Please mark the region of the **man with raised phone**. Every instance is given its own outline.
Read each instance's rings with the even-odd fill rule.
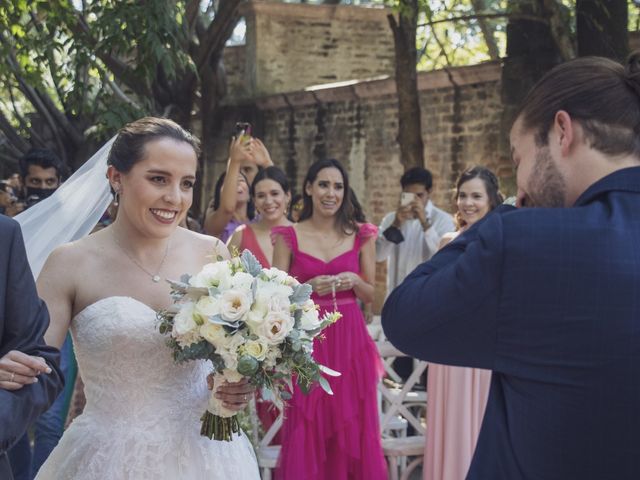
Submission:
[[[400,180],[402,192],[399,196],[399,202],[396,210],[385,215],[380,225],[378,237],[376,241],[376,260],[379,262],[387,260],[387,295],[403,281],[406,276],[422,263],[430,259],[438,249],[441,238],[444,234],[456,230],[452,216],[435,206],[430,199],[433,183],[432,175],[426,168],[415,167],[405,171]]]

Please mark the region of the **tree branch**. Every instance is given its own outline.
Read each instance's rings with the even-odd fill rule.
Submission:
[[[48,67],[54,87],[58,96],[58,98],[66,115],[70,113],[65,101],[64,93],[62,91],[60,87],[57,71],[55,68],[56,64],[50,49],[51,43],[45,48],[48,62]],[[33,10],[29,10],[29,14],[36,29],[40,34],[44,34],[44,29],[41,23],[38,19]]]
[[[489,55],[492,60],[499,60],[500,55],[497,43],[494,36],[494,33],[488,22],[488,19],[484,18],[478,18],[477,20],[488,50]],[[477,16],[486,8],[484,0],[471,0],[472,6]]]
[[[86,42],[92,49],[94,53],[114,75],[120,81],[138,95],[149,97],[151,94],[146,86],[135,74],[134,70],[121,60],[97,48],[98,43],[92,35],[89,27],[84,18],[80,12],[75,13],[76,23],[68,27],[77,35],[84,37]]]
[[[540,22],[548,25],[548,20],[535,15],[519,14],[511,14],[504,12],[502,13],[490,13],[466,15],[455,17],[451,17],[437,20],[433,20],[426,23],[416,25],[419,27],[424,27],[431,26],[442,23],[473,20],[486,19],[506,18],[510,20],[511,19],[528,20]]]
[[[213,53],[221,50],[231,34],[239,18],[238,12],[238,8],[242,0],[221,0],[219,8],[213,20],[201,40],[200,47],[195,57],[196,70],[201,73],[206,66]]]
[[[31,135],[41,147],[47,145],[42,138],[35,130],[30,128],[24,118],[20,113],[18,108],[16,104],[15,97],[13,91],[13,87],[10,82],[6,83],[12,107],[12,111],[14,116],[19,122],[21,126],[25,131],[29,131]]]
[[[27,151],[30,147],[27,142],[25,142],[15,129],[10,123],[2,111],[0,109],[0,130],[3,132],[7,139],[15,148],[23,153]]]

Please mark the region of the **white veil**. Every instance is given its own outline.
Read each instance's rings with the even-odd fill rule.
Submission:
[[[14,217],[21,226],[30,267],[35,278],[37,278],[49,254],[59,245],[79,239],[89,234],[102,216],[113,198],[107,178],[107,160],[111,145],[116,137],[114,136],[102,147],[48,198],[41,201],[24,212]]]

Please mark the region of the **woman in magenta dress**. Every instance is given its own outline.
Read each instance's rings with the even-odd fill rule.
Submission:
[[[286,226],[291,224],[286,215],[291,199],[289,183],[285,174],[282,170],[274,166],[270,166],[259,171],[256,175],[250,190],[252,200],[259,218],[256,222],[239,226],[228,241],[228,247],[232,252],[234,248],[241,252],[247,250],[253,253],[263,267],[267,268],[271,267],[273,255],[273,245],[271,239],[271,230],[278,226]],[[264,431],[267,431],[277,418],[279,413],[272,403],[262,400],[259,391],[256,396],[256,409]],[[274,436],[272,444],[280,444],[281,440],[279,433]]]
[[[282,480],[337,480],[358,479],[375,480],[387,478],[386,467],[382,451],[377,400],[377,384],[382,373],[382,365],[375,346],[369,335],[357,299],[367,303],[372,301],[374,288],[376,227],[370,224],[358,225],[353,218],[353,204],[348,200],[349,184],[347,174],[339,161],[328,159],[316,162],[310,168],[304,183],[304,207],[298,224],[273,229],[275,243],[273,265],[288,272],[300,281],[310,283],[313,289],[313,300],[319,304],[322,312],[337,308],[343,315],[338,322],[325,330],[323,339],[314,341],[314,358],[321,364],[340,372],[342,376],[328,379],[334,393],[332,397],[319,388],[304,396],[297,387],[288,406],[282,432],[282,449],[275,477]]]
[[[491,372],[487,370],[443,365],[430,363],[428,369],[427,435],[423,468],[423,480],[464,480],[470,465],[484,415],[490,386]],[[456,185],[456,201],[457,207],[456,220],[458,231],[445,234],[441,240],[440,249],[502,202],[497,179],[491,171],[483,167],[472,167],[461,174]]]

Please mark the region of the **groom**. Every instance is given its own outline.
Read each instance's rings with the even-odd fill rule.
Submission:
[[[49,323],[48,311],[44,303],[39,299],[31,271],[28,264],[20,229],[18,223],[0,214],[0,479],[11,479],[12,475],[6,452],[24,433],[28,425],[54,401],[63,386],[63,379],[58,367],[59,353],[56,349],[46,346],[43,337]]]
[[[382,323],[389,340],[410,356],[443,364],[491,369],[493,374],[486,412],[467,479],[632,480],[640,479],[640,261],[640,54],[625,68],[611,60],[589,56],[560,65],[544,76],[528,95],[511,131],[512,156],[517,169],[518,205],[543,208],[499,209],[414,271],[389,297],[382,312]]]

